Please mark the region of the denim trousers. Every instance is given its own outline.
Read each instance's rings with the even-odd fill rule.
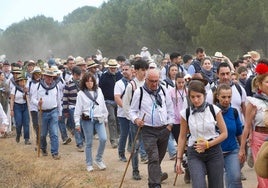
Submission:
[[[144,144],[145,150],[148,156],[148,183],[149,187],[152,187],[161,186],[161,176],[162,172],[161,167],[161,163],[166,153],[170,131],[165,127],[167,126],[158,127],[154,127],[144,126],[142,129],[142,137]]]
[[[208,181],[208,187],[211,188],[223,188],[224,186],[223,180],[224,170],[224,162],[223,155],[220,144],[214,146],[204,151],[206,152],[199,153],[195,150],[193,146],[187,148],[188,161],[188,165],[192,181],[192,187],[195,188],[206,188],[206,175],[207,173]]]
[[[110,142],[111,144],[116,143],[116,144],[118,143],[119,133],[119,124],[117,120],[117,107],[116,103],[114,104],[113,104],[106,102],[106,106],[108,111],[108,127],[110,139]]]
[[[60,119],[58,120],[58,124],[61,135],[62,141],[65,141],[68,137],[66,125],[65,120],[67,119],[62,115]],[[63,112],[62,113],[63,115]]]
[[[19,135],[20,137],[22,128],[23,126],[24,138],[24,139],[28,139],[30,138],[29,127],[29,114],[28,110],[27,103],[22,104],[14,103],[14,116],[16,127],[16,132],[18,137]]]
[[[75,108],[71,108],[73,109],[69,109],[69,125],[72,131],[73,130],[74,130],[74,134],[77,148],[79,146],[83,146],[83,140],[84,136],[83,133],[82,128],[81,126],[81,131],[77,131],[75,128],[74,116],[74,112]],[[81,125],[81,122],[80,123]]]
[[[224,153],[224,160],[225,178],[225,187],[228,188],[242,188],[240,164],[239,158],[238,157],[239,149],[236,149],[227,153]]]
[[[51,145],[51,154],[53,155],[57,155],[58,153],[59,146],[58,133],[58,118],[59,112],[58,114],[58,109],[55,109],[49,112],[42,112],[42,116],[41,135],[41,148],[42,150],[46,150],[47,148],[47,143],[46,139],[48,132],[49,134]]]
[[[132,148],[131,148],[133,152],[131,160],[132,160],[132,166],[133,172],[135,171],[139,171],[139,164],[138,166],[139,162],[138,156],[139,146],[139,141],[141,137],[141,130],[138,135],[137,134],[138,131],[138,126],[134,124],[130,121],[130,133],[132,141],[131,140],[132,144]],[[137,138],[135,144],[134,142],[136,135],[137,135]],[[133,150],[133,146],[135,145],[134,152]]]
[[[95,120],[81,120],[81,125],[83,129],[85,137],[86,147],[85,149],[86,161],[87,166],[91,166],[93,165],[92,156],[92,150],[94,127],[99,137],[99,143],[95,160],[99,162],[103,160],[102,159],[106,143],[107,139],[107,136],[105,127],[104,123],[100,123],[99,121],[94,119]]]
[[[121,154],[125,154],[125,150],[127,139],[130,134],[129,128],[130,126],[130,120],[126,119],[128,118],[122,117],[118,117],[120,128],[120,135],[119,140],[118,151],[119,155]],[[130,138],[129,140],[131,140]]]
[[[174,138],[172,134],[173,133],[170,133],[168,143],[167,150],[168,148],[169,157],[174,157],[172,156],[176,155],[177,151],[176,148],[174,144]]]

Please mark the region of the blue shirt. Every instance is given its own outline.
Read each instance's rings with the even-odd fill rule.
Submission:
[[[237,136],[240,136],[242,133],[242,124],[240,119],[238,115],[236,119],[235,120],[234,110],[231,106],[225,113],[222,113],[227,129],[228,133],[228,137],[221,143],[221,145],[223,152],[231,151],[235,149],[239,148],[238,142],[237,140]]]

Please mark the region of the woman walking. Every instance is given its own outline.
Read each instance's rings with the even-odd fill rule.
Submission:
[[[90,73],[85,73],[81,81],[80,90],[77,95],[77,100],[74,113],[74,117],[76,130],[80,131],[81,129],[80,127],[81,125],[84,132],[86,144],[86,157],[87,171],[91,172],[95,169],[93,168],[92,151],[92,147],[94,128],[98,134],[99,140],[99,144],[96,157],[93,163],[101,170],[107,169],[103,161],[103,155],[107,138],[104,122],[107,121],[108,113],[105,103],[103,94],[101,90],[97,85],[95,77]]]

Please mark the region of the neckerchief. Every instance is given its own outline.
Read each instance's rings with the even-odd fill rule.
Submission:
[[[41,81],[40,79],[40,84],[46,91],[46,95],[48,95],[48,91],[55,88],[57,86],[57,82],[53,81],[51,85],[49,86],[47,86],[47,83],[46,85],[43,79]]]
[[[175,86],[173,82],[170,78],[166,78],[164,81],[169,85],[172,87],[176,87]]]
[[[194,107],[192,104],[192,108],[191,106],[193,112],[191,113],[193,114],[201,112],[204,112],[206,108],[209,104],[205,101],[204,101],[202,105],[198,107]]]
[[[94,104],[99,105],[97,101],[96,100],[98,97],[98,92],[96,91],[94,91],[94,98],[89,91],[89,90],[86,89],[84,90],[83,91],[88,98],[94,102]]]
[[[18,90],[23,93],[25,92],[23,90],[15,81],[13,76],[10,80],[16,88]]]
[[[154,91],[150,90],[147,86],[145,83],[143,87],[144,89],[148,94],[153,95],[156,101],[156,104],[160,106],[161,108],[162,106],[162,99],[159,93],[161,88],[160,84],[158,88],[158,89]]]
[[[243,88],[244,87],[245,89],[247,79],[239,79],[239,81]]]
[[[216,104],[221,110],[223,114],[225,114],[231,106],[230,104],[228,107],[224,107],[220,104],[217,102]]]
[[[258,94],[260,93],[257,93],[252,96],[254,97],[262,100],[266,100],[264,101],[268,102],[268,96],[262,93]]]

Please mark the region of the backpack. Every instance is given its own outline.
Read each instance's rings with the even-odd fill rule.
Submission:
[[[124,84],[125,88],[123,92],[120,97],[122,99],[125,93],[127,85],[128,85],[128,81],[123,77],[121,79]]]
[[[242,90],[240,85],[236,83],[234,83],[235,86],[239,93],[242,99]],[[216,85],[215,85],[211,88],[213,95],[216,90]]]

